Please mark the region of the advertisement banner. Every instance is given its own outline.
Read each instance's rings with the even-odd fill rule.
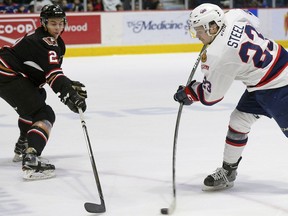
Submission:
[[[33,17],[25,17],[13,16],[15,17],[10,16],[6,17],[7,16],[1,16],[0,21],[0,46],[7,45],[11,46],[10,45],[14,44],[17,39],[23,36],[27,33],[32,31],[36,29],[39,24],[39,18]]]
[[[195,42],[197,40],[191,38],[189,34],[188,27],[188,20],[190,11],[177,11],[173,12],[169,11],[170,12],[161,12],[149,13],[149,15],[146,13],[138,13],[135,17],[135,13],[128,13],[123,15],[123,32],[124,30],[123,39],[123,44],[127,44],[131,45],[136,44],[140,45],[151,44],[182,44]]]
[[[66,44],[66,45],[79,44],[101,44],[101,23],[100,15],[82,15],[78,16],[72,15],[67,15],[68,23],[62,36]],[[10,45],[14,44],[16,40],[25,35],[25,34],[34,30],[40,25],[39,16],[38,14],[24,16],[26,15],[10,15],[0,15],[0,47],[6,45],[10,46]]]
[[[68,21],[68,25],[66,26],[65,31],[63,34],[63,38],[65,42],[67,45],[78,44],[101,44],[101,19],[100,15],[88,15],[84,14],[86,15],[68,16],[67,17]]]
[[[288,38],[288,9],[286,8],[284,9],[264,9],[258,10],[258,17],[260,18],[261,26],[263,30],[263,34],[267,37],[276,40],[287,40]]]

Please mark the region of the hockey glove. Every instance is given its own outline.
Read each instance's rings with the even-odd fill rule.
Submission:
[[[84,113],[86,109],[87,108],[85,100],[85,98],[79,95],[77,91],[73,88],[69,87],[71,88],[66,88],[61,92],[59,97],[64,104],[68,106],[70,110],[76,113],[79,113],[78,109],[80,108]]]
[[[180,86],[179,87],[177,91],[174,95],[174,100],[180,103],[183,103],[183,105],[191,105],[194,101],[198,101],[199,100],[197,95],[194,91],[192,87],[192,86],[196,81],[197,80],[193,80],[191,83],[186,86],[186,87],[182,85]]]
[[[85,86],[85,85],[78,81],[71,81],[72,88],[77,91],[78,94],[86,99],[87,97],[87,91],[83,89]]]

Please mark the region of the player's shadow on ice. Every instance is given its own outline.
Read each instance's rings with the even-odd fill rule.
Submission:
[[[277,194],[288,194],[288,182],[284,182],[273,180],[252,180],[242,181],[244,180],[238,181],[236,180],[234,185],[233,192],[236,193],[255,194],[263,193],[270,194],[268,193]]]
[[[229,196],[233,197],[237,199],[242,199],[247,202],[256,203],[263,206],[272,208],[282,212],[288,214],[288,207],[282,203],[277,202],[277,200],[273,201],[273,198],[269,199],[258,199],[263,196],[266,197],[277,195],[281,195],[280,196],[288,194],[288,183],[279,181],[271,180],[249,180],[245,181],[241,180],[236,180],[234,186],[235,187],[226,190],[205,192],[201,190],[202,186],[202,182],[194,184],[188,183],[190,182],[180,184],[182,183],[177,184],[178,196],[192,196],[196,194],[202,196],[206,197],[207,196],[211,197],[215,196],[216,200],[221,194],[229,197]]]
[[[211,191],[207,193],[220,193],[241,194],[261,194],[259,193],[268,194],[288,194],[288,183],[283,181],[284,182],[269,180],[252,180],[254,181],[249,180],[245,181],[241,180],[237,181],[237,179],[234,183],[234,187],[231,188],[226,190],[218,191]],[[202,181],[200,181],[198,185],[198,183],[194,184],[186,183],[178,183],[176,188],[180,191],[192,191],[197,192],[201,191],[203,186]]]

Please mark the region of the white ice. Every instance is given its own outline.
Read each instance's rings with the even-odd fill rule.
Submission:
[[[133,55],[75,58],[65,58],[63,65],[64,72],[72,79],[85,83],[88,91],[88,109],[85,115],[88,131],[94,154],[107,209],[105,216],[160,216],[160,209],[169,206],[172,200],[172,151],[175,125],[179,104],[173,101],[173,95],[180,83],[185,85],[198,54],[194,53],[181,53],[179,54],[143,55]],[[249,136],[249,142],[243,154],[243,159],[238,170],[239,174],[234,187],[227,191],[208,193],[201,190],[203,179],[221,165],[224,143],[229,117],[244,89],[243,83],[235,82],[221,102],[209,108],[199,104],[184,107],[180,124],[176,158],[176,173],[177,205],[174,216],[196,216],[241,216],[246,215],[279,216],[288,215],[288,149],[287,140],[273,120],[264,117],[255,124]],[[0,216],[83,216],[94,215],[86,212],[83,206],[85,202],[99,203],[99,198],[79,117],[62,104],[54,93],[46,86],[48,94],[47,103],[54,108],[57,118],[48,143],[42,155],[56,166],[56,177],[48,180],[27,182],[22,179],[21,163],[12,163],[14,144],[18,137],[17,118],[16,112],[1,99],[0,104],[1,108],[0,197]],[[199,68],[194,76],[199,80],[203,79]]]

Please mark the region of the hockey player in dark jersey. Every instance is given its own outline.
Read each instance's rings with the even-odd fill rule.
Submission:
[[[43,179],[53,177],[54,175],[55,166],[51,164],[43,162],[39,158],[48,140],[50,132],[55,121],[55,115],[53,109],[45,103],[46,97],[46,92],[42,85],[47,83],[55,93],[59,94],[60,100],[70,108],[74,112],[78,113],[78,109],[86,110],[86,105],[85,101],[87,94],[82,83],[70,80],[63,72],[61,68],[62,60],[65,53],[65,44],[61,37],[63,31],[67,22],[65,12],[57,5],[47,5],[42,8],[40,15],[41,26],[33,32],[27,34],[21,38],[11,47],[5,46],[0,49],[0,96],[15,109],[19,116],[18,124],[20,131],[20,136],[16,144],[14,161],[22,160],[23,177],[26,179]]]

